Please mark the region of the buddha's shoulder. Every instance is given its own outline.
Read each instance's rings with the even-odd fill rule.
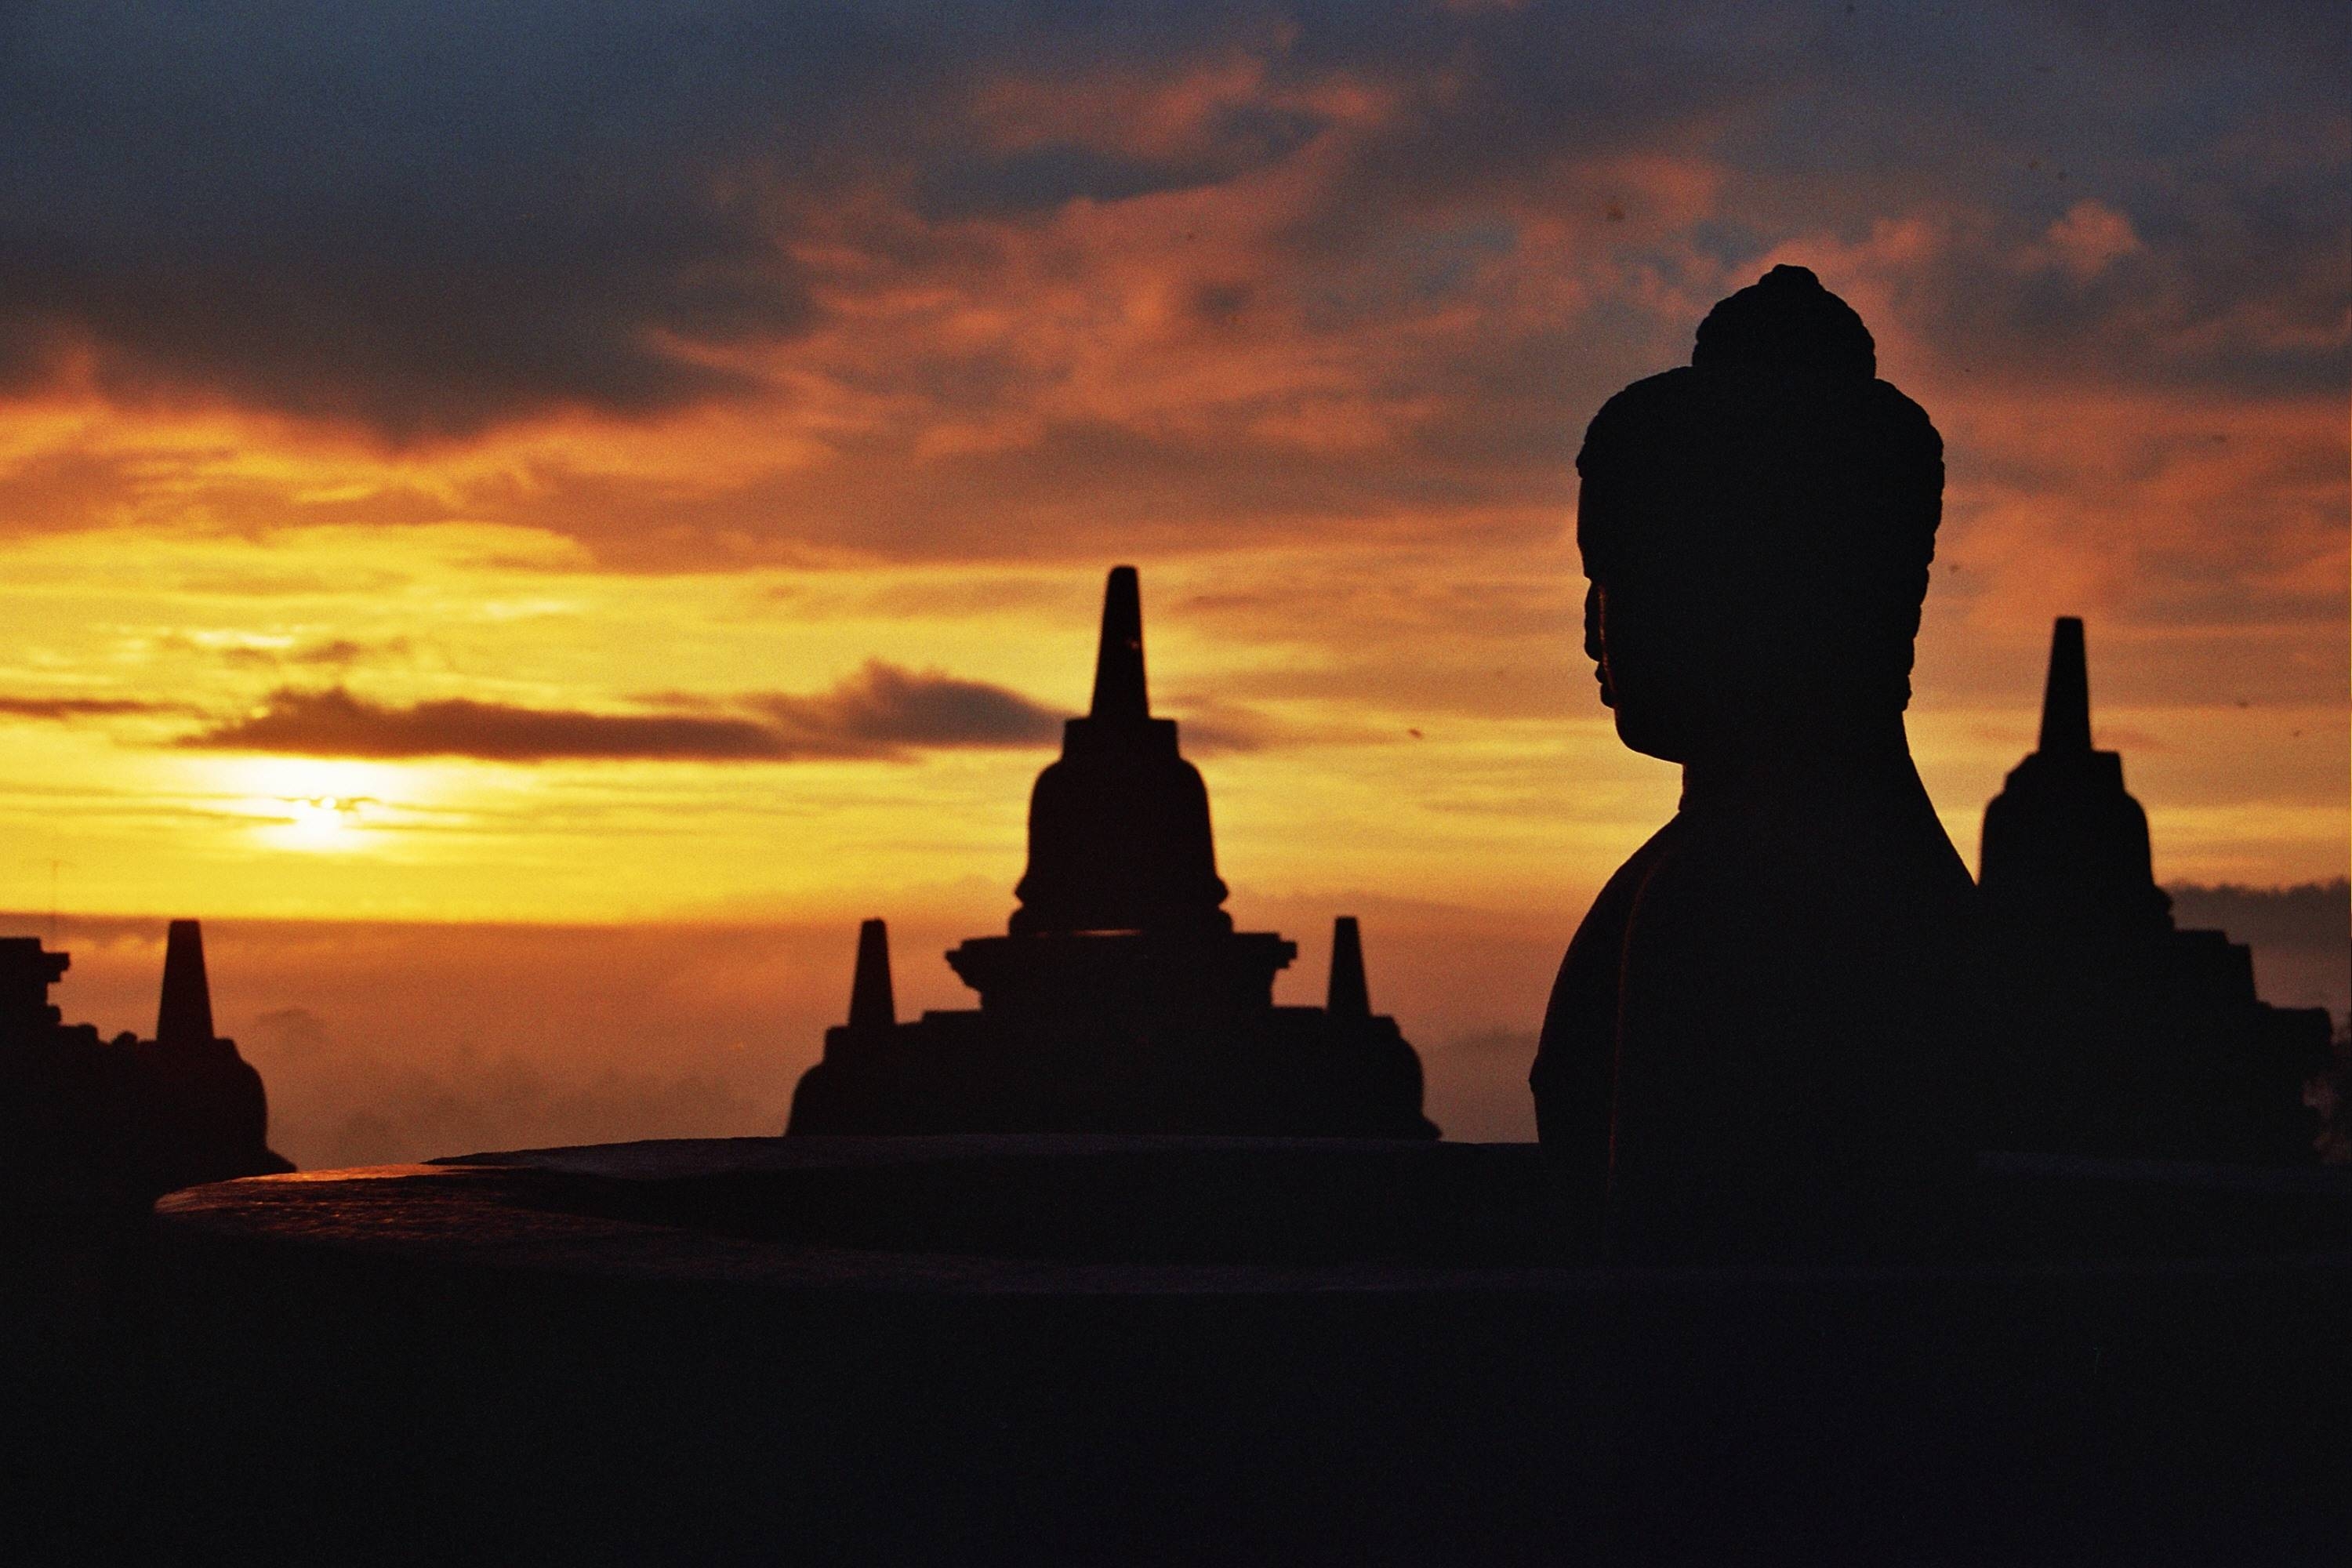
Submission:
[[[1843,818],[1760,824],[1679,819],[1650,842],[1624,868],[1638,879],[1633,900],[1645,916],[1688,909],[1738,919],[1804,917],[1834,907],[1865,911],[1889,900],[1944,901],[1971,897],[1974,889],[1964,864],[1938,824],[1864,813]]]

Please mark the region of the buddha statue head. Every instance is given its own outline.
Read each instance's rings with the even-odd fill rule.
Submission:
[[[1874,342],[1855,311],[1803,268],[1782,266],[1718,303],[1699,326],[1691,364],[1633,383],[1610,400],[1591,423],[1580,457],[1579,542],[1589,580],[1585,641],[1621,737],[1633,750],[1684,763],[1899,730],[1942,498],[1942,441],[1922,408],[1876,374]]]

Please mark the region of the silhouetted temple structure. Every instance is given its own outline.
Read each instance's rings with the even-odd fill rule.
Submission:
[[[946,955],[957,974],[980,995],[980,1007],[896,1020],[884,924],[871,920],[862,929],[848,1023],[826,1032],[824,1058],[799,1083],[789,1133],[1118,1132],[1434,1138],[1437,1130],[1423,1116],[1421,1064],[1392,1019],[1370,1012],[1356,921],[1338,922],[1327,1007],[1276,1006],[1273,979],[1297,955],[1296,944],[1273,932],[1235,932],[1216,868],[1206,792],[1199,772],[1179,753],[1176,723],[1149,711],[1137,573],[1122,565],[1109,574],[1090,711],[1066,723],[1063,756],[1039,775],[1031,802],[1028,863],[1007,935],[971,938]]]
[[[98,1215],[142,1210],[161,1194],[196,1184],[293,1169],[266,1145],[267,1109],[263,1082],[230,1040],[215,1036],[199,923],[177,920],[170,924],[155,1037],[146,1041],[126,1033],[103,1042],[93,1025],[67,1026],[47,994],[69,966],[69,954],[46,950],[37,937],[0,938],[0,1223],[70,1223]]]
[[[2120,754],[2093,746],[2083,621],[2064,616],[2055,622],[2038,747],[2013,770],[1984,815],[1979,875],[1989,927],[2000,1079],[1991,1088],[1998,1138],[2012,1147],[2098,1154],[2288,1163],[2311,1160],[2316,1124],[2302,1102],[2301,1085],[2328,1057],[2329,1019],[2325,1008],[2277,1009],[2257,1000],[2250,950],[2216,931],[2179,931],[2153,875],[2147,815],[2125,787]]]

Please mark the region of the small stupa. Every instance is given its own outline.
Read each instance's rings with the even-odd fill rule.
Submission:
[[[2168,898],[2154,881],[2149,828],[2144,808],[2125,788],[2121,755],[2093,746],[2084,628],[2081,618],[2064,616],[2054,622],[2037,749],[2007,775],[2003,791],[1988,805],[1983,824],[1979,881],[1988,901],[2012,925],[2048,928],[2052,942],[2141,945],[2170,929]]]
[[[981,1006],[897,1021],[884,921],[862,927],[848,1023],[827,1031],[824,1057],[800,1081],[789,1133],[1110,1132],[1432,1138],[1437,1131],[1423,1115],[1421,1063],[1391,1018],[1370,1013],[1358,924],[1346,917],[1336,925],[1328,1006],[1276,1006],[1273,980],[1297,955],[1297,944],[1276,933],[1235,931],[1217,870],[1205,784],[1179,750],[1176,722],[1150,712],[1138,574],[1121,565],[1108,574],[1090,710],[1066,722],[1063,755],[1038,777],[1030,804],[1028,862],[1006,935],[971,938],[946,955]]]
[[[1983,816],[1979,879],[1987,918],[1993,1047],[2001,1054],[1990,1103],[1996,1142],[2031,1149],[2098,1155],[2288,1163],[2311,1162],[2316,1122],[2301,1100],[2303,1081],[2326,1059],[2330,1022],[2325,1008],[2279,1008],[2259,1001],[2250,950],[2219,931],[2176,929],[2169,897],[2155,880],[2147,816],[2126,788],[2120,753],[2094,746],[2084,622],[2070,616],[2054,622],[2038,746],[2013,769]]]

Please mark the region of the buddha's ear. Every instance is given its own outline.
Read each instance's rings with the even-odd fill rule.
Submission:
[[[1613,709],[1616,705],[1603,651],[1601,631],[1600,589],[1597,583],[1589,583],[1584,603],[1584,652],[1592,660],[1599,681],[1601,699],[1604,706]]]

